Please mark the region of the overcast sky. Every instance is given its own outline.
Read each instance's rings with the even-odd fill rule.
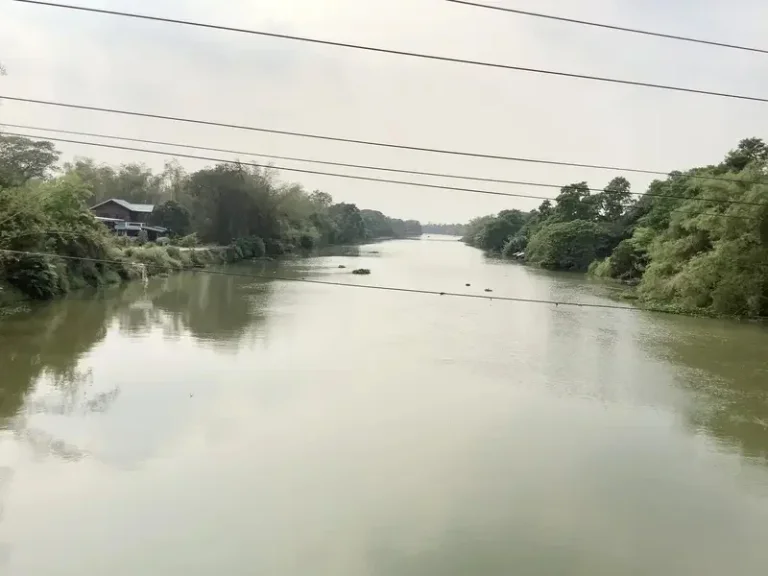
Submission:
[[[663,170],[679,169],[716,162],[743,137],[768,135],[768,104],[749,102],[429,61],[35,6],[0,0],[0,58],[9,74],[0,80],[0,94],[51,100],[410,145]],[[768,97],[768,56],[595,29],[466,7],[436,0],[81,0],[78,4],[465,58]],[[616,173],[410,152],[68,110],[5,101],[0,108],[0,121],[329,160],[561,184],[583,180],[602,188]],[[768,3],[758,0],[739,0],[738,6],[718,0],[494,0],[498,5],[768,48]],[[459,221],[508,208],[531,209],[538,201],[283,173],[282,178],[330,192],[337,201],[348,201],[398,217],[434,221]],[[161,169],[164,157],[61,144],[65,159],[80,155],[113,164],[139,161]],[[488,189],[535,195],[556,195],[556,190],[495,185]],[[627,174],[635,191],[643,192],[650,178]],[[457,186],[484,187],[474,182],[409,178]],[[186,168],[196,170],[207,163],[181,159]],[[282,162],[283,166],[308,167],[304,164]]]

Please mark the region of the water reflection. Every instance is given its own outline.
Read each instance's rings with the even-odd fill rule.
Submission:
[[[37,455],[50,454],[69,461],[81,458],[86,454],[76,447],[35,426],[40,417],[81,416],[108,411],[120,398],[121,388],[94,381],[92,371],[82,366],[89,353],[113,332],[127,336],[147,335],[158,329],[165,340],[177,340],[187,335],[203,344],[210,343],[218,347],[237,349],[248,336],[257,334],[266,316],[265,311],[271,288],[268,280],[250,278],[244,273],[261,274],[277,268],[266,264],[244,268],[230,267],[225,274],[187,273],[151,280],[147,286],[136,283],[95,293],[84,293],[7,317],[0,324],[0,429],[9,429]],[[144,376],[146,367],[135,365],[129,357],[116,359],[124,364],[126,372],[135,374],[140,381]]]
[[[677,375],[678,383],[693,395],[694,401],[688,413],[691,426],[695,429],[703,429],[729,447],[735,447],[746,456],[768,461],[768,347],[768,328],[763,325],[730,321],[662,316],[656,316],[647,323],[653,328],[645,338],[645,344],[653,350],[655,355],[663,357],[681,368]]]

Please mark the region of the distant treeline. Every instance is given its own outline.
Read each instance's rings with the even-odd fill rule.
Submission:
[[[201,244],[233,247],[233,257],[271,256],[333,244],[354,244],[384,237],[420,236],[421,228],[419,221],[392,219],[374,210],[361,210],[352,203],[334,203],[330,194],[319,190],[309,193],[300,184],[280,182],[274,170],[254,168],[236,163],[223,163],[188,174],[176,161],[166,163],[164,170],[157,174],[142,164],[126,164],[116,167],[96,163],[93,159],[80,159],[56,167],[60,155],[51,142],[0,134],[0,245],[1,249],[118,261],[144,259],[165,269],[194,264],[183,251],[171,250],[171,261],[149,244],[151,258],[136,246],[114,236],[90,213],[89,206],[111,198],[156,206],[149,223],[167,228],[183,247]],[[118,281],[128,268],[119,265],[116,270],[90,261],[0,253],[0,284],[12,285],[31,297],[49,298],[75,287]]]
[[[468,244],[505,257],[514,257],[549,269],[589,271],[596,276],[616,279],[637,286],[637,296],[646,303],[681,311],[756,317],[768,315],[768,148],[760,138],[745,139],[718,164],[670,173],[666,179],[652,181],[646,195],[633,199],[628,181],[622,177],[613,178],[601,192],[593,193],[585,181],[565,186],[553,201],[546,200],[534,211],[505,210],[496,215],[477,218],[468,224],[464,239]]]
[[[459,236],[463,236],[466,232],[467,228],[467,224],[452,224],[431,223],[422,225],[423,234],[435,234]]]

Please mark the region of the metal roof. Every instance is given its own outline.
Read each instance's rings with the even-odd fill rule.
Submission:
[[[111,202],[115,203],[132,212],[143,213],[149,213],[153,212],[154,208],[154,204],[136,204],[128,202],[124,200],[115,198],[111,198],[91,207],[91,211],[92,210],[103,205]]]

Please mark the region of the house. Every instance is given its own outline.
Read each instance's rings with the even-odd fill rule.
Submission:
[[[149,219],[154,209],[154,204],[139,204],[131,203],[121,199],[113,198],[102,202],[90,208],[95,217],[118,235],[122,236],[137,237],[142,230],[146,231],[148,239],[153,241],[167,233],[167,228],[149,225]]]
[[[90,207],[95,216],[106,219],[137,223],[148,223],[150,216],[154,209],[154,204],[135,204],[120,199],[112,198]]]

